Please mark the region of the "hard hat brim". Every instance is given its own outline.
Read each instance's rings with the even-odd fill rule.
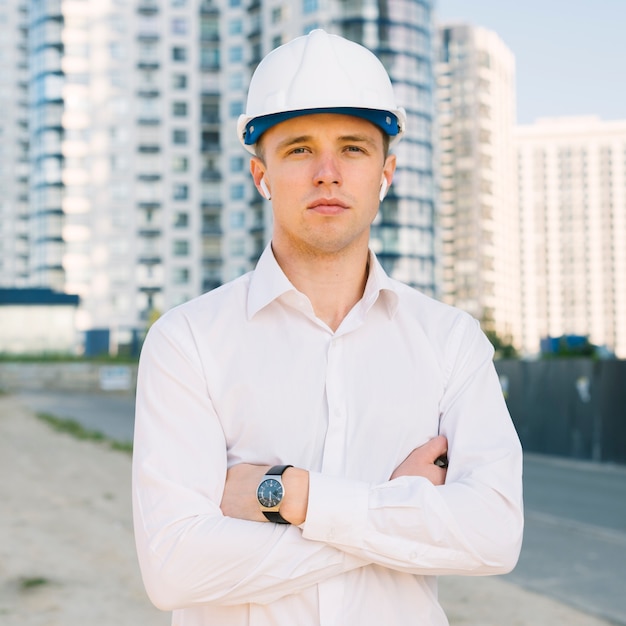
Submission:
[[[401,121],[396,113],[389,111],[351,107],[330,107],[326,108],[314,108],[280,112],[257,117],[244,121],[242,132],[242,140],[245,146],[254,146],[262,134],[272,127],[286,120],[306,115],[325,113],[330,113],[348,115],[363,118],[379,127],[383,132],[391,137],[401,134],[403,130]]]

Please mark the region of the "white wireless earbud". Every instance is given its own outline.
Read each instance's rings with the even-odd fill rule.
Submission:
[[[262,178],[259,184],[262,190],[263,194],[262,195],[268,200],[272,199],[271,198],[271,194],[268,188],[264,178]]]
[[[384,177],[381,183],[380,191],[379,196],[381,202],[385,197],[389,186],[386,178]]]

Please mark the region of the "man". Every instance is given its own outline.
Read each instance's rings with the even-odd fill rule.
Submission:
[[[273,202],[273,238],[253,272],[168,312],[151,329],[142,352],[138,383],[134,465],[134,513],[138,553],[146,588],[155,605],[171,611],[176,626],[239,625],[296,626],[444,625],[448,622],[437,600],[437,574],[481,575],[508,572],[517,561],[522,537],[521,450],[492,365],[493,350],[472,318],[389,278],[368,248],[370,226],[393,177],[396,161],[387,148],[400,138],[407,120],[404,111],[396,105],[390,80],[377,58],[361,46],[319,30],[279,48],[263,59],[251,81],[247,112],[239,123],[240,139],[252,153],[251,172],[258,191]],[[437,461],[447,453],[449,465]]]

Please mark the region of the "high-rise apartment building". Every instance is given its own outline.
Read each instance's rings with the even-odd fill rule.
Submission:
[[[572,334],[588,336],[591,343],[607,347],[622,359],[626,354],[626,121],[605,121],[592,117],[547,119],[516,128],[517,159],[522,240],[523,346],[528,353],[538,353],[540,338]]]
[[[513,132],[515,121],[515,62],[512,53],[494,32],[465,24],[441,26],[438,31],[438,47],[436,68],[440,175],[440,208],[439,223],[442,244],[442,299],[468,312],[481,321],[484,330],[497,332],[498,338],[519,345],[521,338],[520,320],[519,233],[515,178]]]
[[[249,78],[260,59],[273,48],[318,26],[352,39],[372,49],[386,65],[408,116],[408,130],[397,150],[400,166],[373,233],[372,245],[391,274],[430,293],[435,293],[435,258],[433,161],[432,0],[410,0],[382,3],[365,0],[302,0],[298,2],[246,0],[7,0],[12,18],[25,42],[23,67],[12,57],[12,83],[29,62],[23,97],[12,100],[15,119],[29,120],[27,125],[3,123],[3,133],[23,130],[23,159],[29,159],[28,178],[13,177],[11,200],[0,199],[11,224],[24,224],[24,281],[31,286],[45,286],[81,296],[77,331],[110,330],[112,347],[134,343],[153,316],[251,269],[269,239],[271,223],[270,205],[259,196],[248,173],[248,157],[236,137],[236,119],[244,111]],[[6,163],[19,162],[20,155],[2,155],[3,183]],[[12,251],[2,254],[3,261],[19,258]],[[3,241],[12,238],[3,222]]]
[[[28,0],[0,3],[0,26],[2,35],[0,39],[0,287],[25,286],[28,275],[28,203],[29,143],[28,124],[29,118],[28,97]]]

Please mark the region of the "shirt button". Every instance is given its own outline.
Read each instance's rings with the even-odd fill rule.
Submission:
[[[409,555],[409,559],[412,561],[416,560],[418,555],[416,551],[412,551]]]

